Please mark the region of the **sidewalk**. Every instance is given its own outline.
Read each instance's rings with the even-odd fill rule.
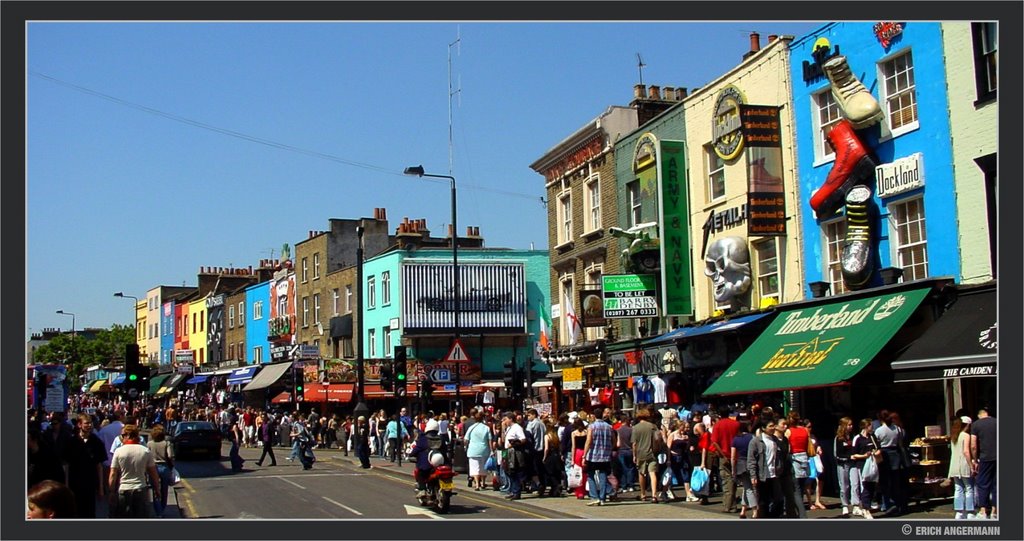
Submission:
[[[686,502],[679,498],[675,501],[659,504],[637,501],[638,492],[618,494],[619,501],[610,501],[599,507],[587,507],[588,499],[578,500],[571,494],[557,498],[541,498],[534,494],[523,494],[521,500],[511,501],[504,498],[504,493],[490,489],[476,491],[468,487],[467,476],[461,473],[456,479],[456,502],[459,495],[485,499],[510,507],[520,506],[548,510],[582,518],[597,518],[618,519],[627,518],[650,519],[697,519],[740,520],[738,513],[724,514],[721,494],[711,495],[708,505]],[[953,519],[952,499],[911,502],[910,513],[899,517],[886,517],[877,511],[873,513],[878,520]],[[411,488],[413,464],[403,460],[401,468],[395,464],[376,457],[371,457],[371,464],[376,471],[409,480]],[[838,519],[842,518],[839,498],[822,497],[826,510],[807,510],[807,519]],[[324,459],[347,462],[357,466],[359,462],[354,453],[350,452],[347,458],[340,449],[317,449],[317,453]],[[683,492],[680,486],[675,492],[678,498]],[[849,516],[849,520],[866,520],[860,517]]]

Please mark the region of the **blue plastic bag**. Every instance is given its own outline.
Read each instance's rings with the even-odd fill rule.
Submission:
[[[690,479],[691,491],[696,495],[708,495],[708,482],[709,478],[706,470],[698,467],[694,469]]]
[[[498,468],[497,462],[495,457],[492,453],[485,462],[484,469],[487,471],[496,471]]]

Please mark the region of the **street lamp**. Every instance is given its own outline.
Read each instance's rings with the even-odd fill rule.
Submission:
[[[357,315],[354,334],[358,337],[358,346],[356,350],[357,372],[357,403],[353,411],[356,418],[368,415],[369,410],[364,400],[364,384],[365,380],[363,347],[364,343],[362,334],[363,324],[363,262],[364,256],[363,241],[364,229],[361,225],[356,227],[357,241],[356,257],[357,261],[357,275],[356,279],[359,296],[357,307]]]
[[[425,173],[423,165],[406,167],[404,174],[421,177],[446,178],[450,180],[451,205],[452,249],[453,264],[452,269],[452,281],[454,292],[453,332],[455,341],[459,340],[460,330],[459,322],[460,310],[460,295],[458,261],[458,240],[456,184],[455,176],[431,174]],[[462,410],[461,401],[459,395],[459,389],[461,382],[461,375],[456,376],[456,399],[460,414]]]
[[[63,310],[57,310],[56,313],[63,315],[70,315],[72,318],[72,344],[76,346],[76,337],[75,314],[73,313],[67,312]],[[72,349],[72,354],[74,357],[74,346]]]
[[[133,326],[136,331],[136,341],[138,341],[141,333],[141,329],[138,324],[137,315],[137,307],[139,300],[137,297],[131,295],[127,295],[122,292],[116,292],[112,295],[115,297],[124,298],[129,298],[134,301],[133,308],[135,309],[133,312],[133,317],[134,321]]]

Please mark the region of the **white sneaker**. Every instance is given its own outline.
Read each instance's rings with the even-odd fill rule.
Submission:
[[[847,506],[843,506],[842,509],[842,515],[845,516],[849,515],[849,509]]]
[[[674,500],[677,498],[676,497],[672,490],[668,490],[667,493],[668,499],[670,500]]]
[[[963,517],[964,519],[969,520],[974,520],[977,518],[975,514],[973,513],[966,513]]]
[[[869,509],[864,509],[863,508],[862,513],[863,518],[870,520],[874,518],[871,513]]]
[[[852,514],[855,516],[861,516],[864,514],[863,513],[860,507],[855,505],[853,508]]]

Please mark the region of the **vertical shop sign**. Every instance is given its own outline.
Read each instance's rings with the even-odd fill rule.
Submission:
[[[777,106],[757,105],[744,104],[740,106],[748,163],[748,187],[747,220],[749,236],[786,236],[786,211],[785,204],[781,125],[781,108]]]
[[[685,143],[681,141],[671,141],[661,140],[658,156],[659,216],[661,236],[662,303],[664,316],[693,315],[691,274],[688,197],[686,180]]]

